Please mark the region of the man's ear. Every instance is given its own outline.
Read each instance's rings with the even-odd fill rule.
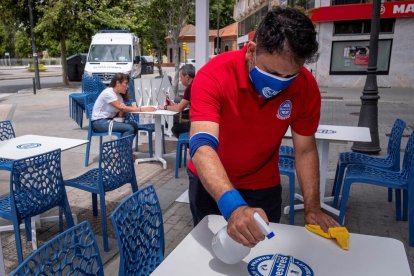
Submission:
[[[248,43],[246,55],[246,58],[250,60],[253,59],[254,55],[255,55],[256,47],[256,43],[252,41],[249,41]]]

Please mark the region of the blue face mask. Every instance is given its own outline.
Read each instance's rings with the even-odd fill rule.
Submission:
[[[252,81],[257,92],[266,99],[274,97],[289,86],[296,77],[297,75],[287,78],[278,77],[274,75],[268,73],[262,70],[255,66],[249,74],[250,78]]]

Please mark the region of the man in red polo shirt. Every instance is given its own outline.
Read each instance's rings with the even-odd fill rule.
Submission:
[[[294,147],[297,175],[304,198],[306,223],[319,225],[326,231],[328,227],[339,226],[335,220],[321,211],[319,199],[319,168],[318,155],[314,135],[319,124],[321,101],[319,89],[313,75],[302,65],[313,60],[318,49],[314,27],[309,18],[295,9],[279,7],[268,13],[259,26],[255,34],[254,42],[250,42],[241,50],[220,54],[199,70],[192,87],[191,126],[190,152],[192,159],[188,168],[190,205],[195,226],[207,214],[222,214],[228,221],[228,232],[233,239],[246,246],[252,247],[265,237],[253,219],[254,212],[258,212],[265,221],[279,222],[281,214],[281,194],[280,175],[278,169],[279,148],[286,130],[291,127]]]

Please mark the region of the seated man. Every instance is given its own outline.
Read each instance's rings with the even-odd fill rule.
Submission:
[[[180,102],[176,104],[172,101],[167,100],[165,105],[163,109],[173,111],[180,112],[184,111],[185,108],[190,105],[191,92],[191,88],[192,82],[195,76],[195,67],[191,64],[187,64],[180,68],[180,80],[182,84],[186,87],[184,93],[183,97]],[[185,132],[189,132],[190,128],[190,121],[181,118],[181,115],[178,122],[174,122],[172,129],[173,134],[178,138],[180,134]]]

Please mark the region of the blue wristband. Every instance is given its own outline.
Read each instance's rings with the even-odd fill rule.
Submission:
[[[216,151],[217,151],[219,143],[217,138],[211,134],[206,132],[199,132],[190,137],[189,144],[190,153],[191,159],[199,147],[204,146],[208,146],[212,148]]]
[[[220,211],[226,220],[228,220],[233,212],[233,211],[242,206],[247,206],[246,202],[237,190],[230,190],[226,192],[220,197],[220,198],[217,203]]]

